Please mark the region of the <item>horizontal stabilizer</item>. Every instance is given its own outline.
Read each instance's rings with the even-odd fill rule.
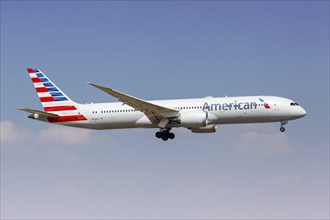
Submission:
[[[61,116],[56,114],[50,113],[49,113],[37,110],[30,109],[24,108],[20,108],[17,110],[19,110],[27,112],[34,114],[36,114],[47,117],[59,117]]]

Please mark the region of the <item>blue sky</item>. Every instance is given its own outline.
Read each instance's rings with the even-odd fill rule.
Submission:
[[[294,219],[329,219],[329,1],[195,1],[191,2],[111,1],[54,1],[50,2],[28,1],[1,1],[1,218],[13,219],[22,218],[42,219],[49,218],[107,219],[116,218],[202,218],[269,219],[273,218]],[[275,95],[293,99],[302,105],[308,113],[306,117],[289,123],[284,134],[279,132],[280,123],[248,125],[220,125],[217,134],[195,135],[184,129],[175,129],[176,139],[165,143],[154,138],[155,129],[93,131],[61,127],[28,120],[27,115],[15,109],[22,107],[42,109],[26,71],[27,67],[39,68],[75,101],[82,103],[115,101],[115,99],[86,84],[90,82],[100,83],[143,99],[157,99],[247,95]]]

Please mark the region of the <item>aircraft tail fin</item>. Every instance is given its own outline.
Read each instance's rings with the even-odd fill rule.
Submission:
[[[27,68],[27,70],[31,78],[33,84],[35,88],[41,103],[43,107],[45,112],[55,112],[73,110],[77,110],[76,105],[78,104],[73,101],[53,83],[47,76],[43,74],[40,70],[31,68]]]

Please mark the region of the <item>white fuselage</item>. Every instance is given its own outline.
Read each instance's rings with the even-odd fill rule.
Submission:
[[[184,99],[164,100],[148,101],[151,103],[180,111],[180,113],[187,112],[202,111],[207,112],[208,123],[213,125],[220,124],[254,123],[273,122],[287,122],[287,121],[300,118],[306,115],[306,111],[293,101],[285,98],[270,96],[244,96],[242,97],[229,97],[215,98],[211,97],[192,99]],[[134,128],[157,128],[158,126],[150,121],[145,114],[127,105],[119,102],[113,103],[81,104],[76,106],[79,115],[82,114],[87,120],[64,122],[55,122],[58,124],[69,126],[93,129],[111,129]],[[168,123],[167,128],[178,127],[187,127],[182,126],[178,123]],[[47,118],[43,117],[37,119],[48,122]],[[61,115],[72,114],[69,110]]]
[[[306,115],[306,111],[296,103],[294,101],[284,98],[272,96],[253,96],[231,97],[214,98],[210,97],[190,99],[157,100],[151,101],[147,101],[121,92],[116,90],[93,83],[87,83],[92,86],[116,98],[120,102],[112,103],[84,104],[78,104],[72,100],[60,89],[43,73],[38,69],[26,68],[44,110],[43,111],[26,108],[19,108],[19,110],[30,113],[29,118],[37,120],[62,125],[90,129],[104,129],[147,128],[159,128],[159,131],[155,133],[155,136],[165,141],[175,138],[175,134],[170,131],[173,128],[181,127],[189,129],[194,133],[211,133],[215,132],[218,124],[256,123],[271,122],[281,122],[280,132],[285,132],[284,124],[291,120],[300,118]]]

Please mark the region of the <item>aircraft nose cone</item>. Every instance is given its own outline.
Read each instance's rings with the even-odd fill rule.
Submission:
[[[301,106],[301,108],[299,114],[300,117],[304,117],[307,113]]]

